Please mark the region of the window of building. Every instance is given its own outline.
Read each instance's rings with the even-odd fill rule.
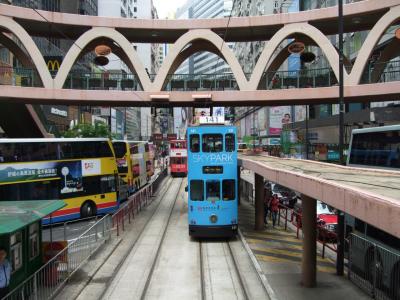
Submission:
[[[34,224],[29,225],[29,258],[32,259],[36,258],[39,254],[39,238],[38,233],[39,231],[38,226],[39,228],[38,223],[34,223]]]
[[[11,260],[12,272],[13,273],[21,268],[23,263],[22,248],[22,232],[18,232],[10,236],[10,256]]]
[[[225,151],[228,152],[234,152],[235,150],[235,135],[231,133],[225,135]]]
[[[199,152],[200,150],[200,138],[199,134],[191,134],[190,137],[190,151],[193,152]]]
[[[220,152],[223,150],[222,141],[223,139],[222,134],[204,134],[202,137],[202,147],[203,145],[202,151],[205,152]]]
[[[206,200],[209,201],[216,201],[220,200],[220,181],[218,180],[208,180],[206,183]]]
[[[228,180],[223,180],[222,184],[222,188],[223,198],[224,201],[235,200],[235,180],[230,179]]]
[[[133,11],[136,12],[137,12],[137,8],[138,7],[134,6]]]
[[[191,180],[190,183],[190,200],[193,201],[203,201],[204,199],[204,194],[203,190],[204,185],[203,180]]]

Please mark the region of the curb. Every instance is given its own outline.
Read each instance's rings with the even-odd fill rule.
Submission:
[[[278,300],[278,299],[268,280],[266,276],[263,272],[255,256],[250,248],[241,231],[239,227],[238,229],[238,233],[242,243],[247,252],[260,279],[271,300]]]

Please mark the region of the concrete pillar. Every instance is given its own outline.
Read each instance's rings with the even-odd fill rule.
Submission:
[[[254,172],[255,180],[254,179],[255,187],[255,230],[263,230],[264,228],[264,206],[263,202],[264,194],[264,181],[263,177],[255,173]]]
[[[303,241],[302,271],[302,283],[304,287],[315,287],[316,283],[316,219],[316,200],[312,198],[305,195],[301,195],[302,203],[302,219]]]

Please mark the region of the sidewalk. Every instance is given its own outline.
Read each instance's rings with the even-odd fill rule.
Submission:
[[[274,291],[278,300],[298,300],[305,299],[309,300],[350,299],[371,299],[346,278],[335,275],[335,262],[328,258],[322,259],[320,251],[318,251],[317,262],[317,287],[313,288],[305,288],[301,286],[301,272],[302,240],[296,238],[296,233],[289,228],[286,232],[282,226],[276,226],[274,229],[270,223],[263,231],[254,231],[254,221],[255,217],[254,206],[244,199],[242,199],[239,209],[239,226],[247,243],[258,262],[270,285]]]

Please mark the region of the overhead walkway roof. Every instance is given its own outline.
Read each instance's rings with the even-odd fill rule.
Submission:
[[[262,155],[246,155],[240,154],[238,160],[239,165],[251,170],[267,179],[311,197],[322,201],[330,205],[362,220],[395,236],[400,238],[400,191],[400,172],[371,169],[364,169],[337,165],[306,160],[286,159]]]

